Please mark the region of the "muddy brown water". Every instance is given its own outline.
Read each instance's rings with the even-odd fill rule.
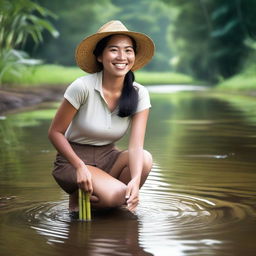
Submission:
[[[67,209],[68,196],[57,187],[51,176],[51,168],[55,153],[47,138],[47,131],[50,121],[56,110],[57,104],[44,104],[32,109],[0,117],[0,256],[15,255],[21,256],[50,255],[157,255],[161,256],[210,255],[242,255],[247,256],[256,255],[256,101],[251,97],[217,94],[210,92],[190,89],[185,91],[162,90],[151,88],[152,106],[145,144],[145,148],[153,154],[154,164],[151,174],[140,192],[140,204],[134,215],[123,209],[106,212],[93,212],[93,220],[87,224],[70,219]],[[125,148],[127,137],[118,143],[119,148]]]

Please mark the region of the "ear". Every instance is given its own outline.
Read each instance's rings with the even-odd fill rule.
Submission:
[[[102,63],[102,56],[98,56],[97,59],[98,62]]]

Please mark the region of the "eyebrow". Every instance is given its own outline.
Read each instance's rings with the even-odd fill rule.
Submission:
[[[119,48],[121,48],[119,46],[115,45],[109,45],[108,48],[114,47]],[[135,48],[131,45],[123,47],[126,48],[133,48],[133,49]]]

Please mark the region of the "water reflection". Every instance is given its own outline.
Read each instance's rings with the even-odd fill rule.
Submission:
[[[145,146],[154,155],[154,166],[150,176],[140,193],[141,201],[135,216],[123,210],[101,213],[93,213],[93,221],[88,224],[70,220],[67,210],[68,198],[59,189],[52,179],[50,174],[55,153],[46,136],[46,132],[56,107],[44,106],[38,109],[6,116],[0,120],[0,199],[0,245],[1,255],[76,255],[80,254],[93,255],[242,255],[255,255],[256,246],[254,242],[256,213],[255,209],[256,179],[255,167],[256,139],[255,131],[256,119],[251,110],[256,108],[254,99],[235,96],[226,98],[222,95],[216,95],[203,92],[184,92],[169,94],[152,94],[152,107]],[[121,148],[125,146],[126,138],[118,144]],[[20,245],[27,245],[22,250]]]
[[[81,253],[86,253],[86,255],[152,255],[152,254],[145,252],[139,244],[138,233],[138,220],[133,214],[121,209],[109,211],[95,212],[93,214],[93,221],[89,222],[81,222],[70,218],[67,211],[67,200],[64,200],[59,203],[45,203],[26,210],[24,217],[25,221],[28,221],[28,225],[38,233],[46,238],[46,243],[51,246],[54,250],[62,255],[69,255],[70,251],[74,255],[78,255]]]

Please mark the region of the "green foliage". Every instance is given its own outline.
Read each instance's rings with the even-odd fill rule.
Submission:
[[[170,65],[171,51],[168,45],[167,40],[167,31],[172,18],[172,10],[166,5],[162,2],[157,0],[139,0],[141,1],[133,0],[128,1],[116,0],[112,0],[112,2],[118,9],[116,13],[111,17],[114,19],[118,19],[125,23],[130,30],[142,32],[150,36],[153,40],[156,46],[156,50],[155,55],[150,63],[146,66],[145,70],[164,71],[170,71]]]
[[[188,1],[168,0],[162,0],[172,6],[177,10],[177,15],[173,23],[170,28],[170,44],[174,47],[174,51],[177,57],[175,62],[177,70],[194,76],[197,78],[215,82],[221,79],[230,77],[240,71],[244,61],[253,50],[253,46],[255,42],[255,37],[256,26],[254,19],[256,12],[256,1],[250,0],[237,0],[233,1],[227,0],[192,0]]]
[[[29,59],[27,54],[23,51],[20,50],[25,44],[30,36],[34,44],[37,44],[43,40],[42,31],[45,29],[50,32],[52,36],[58,36],[58,32],[54,28],[45,18],[50,15],[54,16],[51,12],[37,4],[29,0],[12,0],[14,1],[1,0],[0,3],[0,83],[4,74],[9,72],[13,75],[18,75],[24,69],[24,65],[31,65],[38,64],[40,61]]]
[[[41,63],[41,61],[39,60],[31,59],[29,58],[27,53],[23,51],[19,50],[11,49],[2,49],[0,52],[0,81],[1,83],[3,81],[3,77],[8,75],[11,77],[15,78],[15,79],[21,76],[21,74],[25,72],[25,65],[36,65]]]
[[[116,0],[78,0],[74,1],[66,0],[37,0],[40,4],[46,7],[58,15],[58,20],[52,21],[60,32],[60,36],[58,39],[50,38],[48,34],[45,34],[47,40],[36,49],[27,44],[27,48],[33,56],[46,60],[49,63],[67,65],[75,65],[74,53],[77,45],[84,37],[96,32],[101,25],[110,20],[118,19],[124,22],[129,29],[146,33],[152,37],[156,45],[157,50],[152,62],[145,69],[152,70],[165,71],[170,69],[169,61],[171,57],[171,52],[166,40],[167,31],[170,21],[170,10],[163,2],[156,0],[139,0],[141,1],[133,0],[128,1]]]
[[[256,64],[254,63],[249,66],[245,66],[247,67],[241,72],[228,79],[224,80],[217,84],[217,89],[219,90],[223,90],[231,92],[232,91],[253,91],[253,93],[256,89],[256,78],[255,76]]]
[[[14,1],[0,0],[0,20],[1,24],[0,29],[0,49],[7,49],[16,48],[24,45],[30,35],[34,43],[42,42],[42,30],[46,29],[54,36],[58,36],[58,33],[49,22],[44,19],[48,15],[54,16],[51,12],[35,3],[30,0],[12,0]],[[44,18],[41,18],[34,13],[36,13]]]
[[[46,86],[53,85],[67,85],[80,76],[84,75],[84,72],[77,67],[66,67],[55,65],[51,65],[40,65],[33,67],[28,68],[22,72],[22,76],[18,77],[13,77],[12,75],[8,75],[4,76],[3,82],[6,84],[14,84],[12,85],[18,84],[23,87],[30,86],[39,86],[48,85]]]
[[[61,34],[57,39],[52,37],[45,30],[44,36],[46,40],[36,48],[31,47],[31,41],[26,45],[26,49],[30,52],[30,54],[38,58],[45,60],[45,62],[53,64],[60,64],[70,66],[75,64],[74,53],[77,45],[83,38],[96,31],[99,27],[103,20],[108,20],[110,16],[114,12],[115,8],[111,3],[110,0],[78,0],[74,1],[66,0],[37,0],[40,4],[58,15],[58,19],[52,19],[51,21]]]

